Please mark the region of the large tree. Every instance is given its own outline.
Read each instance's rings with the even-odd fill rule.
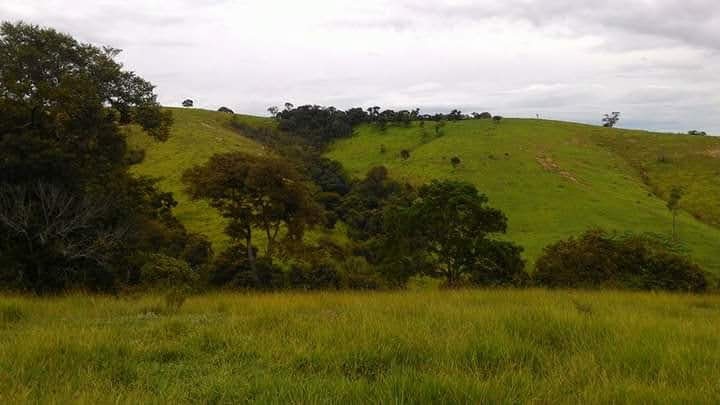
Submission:
[[[225,232],[237,242],[244,242],[249,262],[254,272],[256,260],[253,245],[253,230],[258,229],[265,233],[266,241],[265,257],[271,260],[276,250],[279,235],[282,229],[286,230],[286,238],[296,241],[301,240],[307,226],[317,223],[320,219],[320,212],[313,200],[307,184],[294,167],[285,161],[275,158],[251,155],[239,152],[213,155],[207,163],[187,170],[183,175],[183,181],[186,185],[186,189],[192,198],[209,200],[212,206],[220,211],[221,215],[230,221]]]
[[[71,37],[56,31],[22,23],[0,25],[0,202],[0,278],[20,288],[42,290],[63,288],[72,280],[87,284],[88,273],[106,279],[105,285],[113,284],[113,267],[118,270],[124,267],[116,259],[125,256],[119,248],[138,250],[139,236],[158,237],[158,233],[142,227],[150,222],[159,223],[158,230],[170,223],[184,231],[165,209],[172,198],[157,191],[150,181],[132,178],[129,174],[125,157],[127,146],[120,125],[137,123],[158,141],[167,139],[172,121],[170,113],[162,111],[150,84],[115,61],[119,50],[79,43]],[[155,243],[155,248],[162,248],[163,243]]]
[[[507,220],[502,211],[487,206],[487,197],[479,193],[472,184],[454,181],[434,181],[419,188],[417,199],[407,206],[396,206],[388,211],[385,216],[385,226],[391,245],[396,246],[398,252],[407,252],[415,256],[420,252],[424,253],[425,260],[431,263],[432,274],[444,277],[449,286],[455,286],[467,282],[488,285],[513,283],[524,278],[524,264],[520,256],[521,248],[509,242],[493,239],[492,235],[506,232]]]
[[[161,140],[167,139],[172,120],[169,112],[161,111],[151,84],[131,72],[124,71],[122,65],[114,60],[120,51],[110,48],[100,48],[78,42],[71,37],[51,29],[45,29],[22,23],[15,24],[3,23],[0,29],[0,149],[4,157],[0,161],[0,182],[20,183],[40,179],[79,186],[106,181],[121,167],[126,145],[117,125],[133,122],[140,124],[151,136]]]

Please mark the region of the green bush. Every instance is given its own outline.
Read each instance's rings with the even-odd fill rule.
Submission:
[[[141,284],[146,287],[159,289],[182,288],[193,288],[197,286],[199,279],[199,274],[191,269],[187,262],[182,260],[160,254],[151,254],[140,270]]]
[[[356,256],[349,256],[346,260],[342,261],[338,267],[341,277],[341,284],[343,288],[362,290],[378,289],[385,286],[384,280],[378,272],[371,266],[367,262],[364,258]]]
[[[315,264],[295,264],[290,269],[289,276],[290,286],[294,288],[310,290],[337,289],[341,287],[341,277],[339,272],[335,265],[328,261]]]
[[[648,235],[612,235],[600,230],[591,230],[576,238],[560,241],[545,248],[542,256],[537,260],[534,279],[538,284],[550,287],[593,288],[622,288],[648,290],[659,290],[700,292],[708,288],[708,280],[701,268],[671,245]]]

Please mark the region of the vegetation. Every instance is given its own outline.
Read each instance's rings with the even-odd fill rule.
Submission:
[[[720,398],[717,376],[720,372],[720,353],[717,349],[717,326],[720,322],[720,298],[713,295],[696,296],[634,293],[525,290],[398,292],[387,293],[217,294],[189,297],[179,306],[161,295],[118,298],[74,295],[60,298],[0,297],[0,395],[6,403],[80,402],[85,403],[211,402],[378,403],[475,403],[484,402],[511,403],[541,402],[548,403],[716,403]]]
[[[178,258],[194,240],[170,212],[176,203],[171,194],[160,192],[151,179],[131,177],[125,155],[128,149],[118,126],[135,122],[149,136],[159,141],[167,140],[172,122],[171,113],[160,109],[151,84],[123,68],[114,59],[120,51],[79,43],[67,35],[30,25],[3,23],[0,30],[0,152],[0,287],[45,293],[74,288],[109,290],[136,282],[144,251],[156,251]]]
[[[605,114],[602,120],[603,126],[604,127],[608,128],[612,128],[619,122],[620,116],[620,112],[613,112],[609,114]]]
[[[610,235],[600,230],[592,230],[586,232],[577,239],[573,238],[553,244],[545,248],[542,256],[537,260],[534,278],[538,284],[552,287],[573,288],[619,288],[702,292],[708,287],[707,278],[699,267],[664,241],[647,235]]]
[[[507,238],[524,247],[524,256],[530,270],[546,245],[578,235],[591,228],[600,227],[610,231],[672,235],[672,214],[666,207],[670,189],[681,184],[684,192],[677,215],[678,228],[682,230],[682,243],[695,262],[703,268],[716,274],[720,272],[720,229],[720,206],[716,203],[720,192],[717,173],[720,169],[720,160],[713,151],[720,148],[720,139],[712,137],[693,137],[655,134],[543,120],[506,118],[496,127],[491,120],[466,120],[446,122],[444,137],[426,139],[419,121],[408,127],[395,125],[382,132],[372,125],[365,124],[356,129],[356,135],[333,143],[325,156],[342,163],[350,176],[361,177],[372,167],[385,166],[391,179],[418,187],[435,179],[457,180],[472,183],[508,216]],[[462,166],[455,170],[447,160],[462,151]],[[671,163],[659,163],[657,157],[664,150]],[[404,162],[399,155],[405,148],[413,157]],[[386,153],[377,152],[379,145],[384,145]]]

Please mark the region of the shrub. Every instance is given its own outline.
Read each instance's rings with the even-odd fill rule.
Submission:
[[[196,286],[199,280],[199,274],[192,270],[188,263],[182,260],[160,254],[151,254],[145,263],[141,268],[140,272],[142,285],[147,287],[164,289],[176,287],[183,287],[192,288]]]
[[[408,149],[402,149],[400,153],[400,157],[404,160],[406,160],[410,158],[410,151],[406,150]]]
[[[225,107],[226,106],[222,106],[217,110],[220,112],[231,114],[234,114],[234,111],[229,108]]]
[[[260,258],[256,260],[255,272],[253,271],[248,260],[246,246],[237,244],[230,247],[218,256],[211,270],[209,279],[211,284],[222,286],[230,286],[239,288],[269,290],[280,288],[284,286],[284,278],[282,270],[266,258]]]
[[[452,157],[450,161],[453,168],[457,168],[461,163],[461,159],[459,157],[455,156],[453,157]]]
[[[314,264],[296,264],[291,267],[289,275],[290,283],[291,287],[307,290],[338,289],[341,285],[341,279],[338,271],[334,264],[328,261]]]
[[[352,256],[341,262],[339,269],[342,280],[342,286],[349,289],[368,290],[382,288],[385,284],[380,274],[371,266],[367,262],[364,258],[356,256]]]
[[[690,291],[697,292],[707,290],[708,280],[702,270],[687,257],[683,255],[669,244],[648,235],[610,235],[601,230],[591,230],[576,238],[560,241],[545,248],[542,256],[537,260],[534,278],[538,284],[550,287],[621,288],[652,290]]]
[[[126,164],[130,165],[134,165],[139,164],[143,162],[145,158],[145,149],[131,149],[126,152],[125,159]]]

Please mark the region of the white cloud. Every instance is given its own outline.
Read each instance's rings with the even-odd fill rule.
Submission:
[[[624,125],[663,130],[705,129],[720,134],[720,5],[716,0],[608,0],[603,2],[572,0],[425,0],[421,1],[343,0],[258,2],[235,0],[118,1],[100,0],[2,0],[0,20],[21,20],[61,29],[84,41],[122,48],[125,65],[157,85],[162,103],[175,105],[188,96],[207,109],[226,105],[237,111],[264,113],[266,106],[285,102],[331,104],[341,107],[380,105],[395,108],[487,110],[509,116],[535,116],[596,122],[604,112],[618,110],[624,112]]]

